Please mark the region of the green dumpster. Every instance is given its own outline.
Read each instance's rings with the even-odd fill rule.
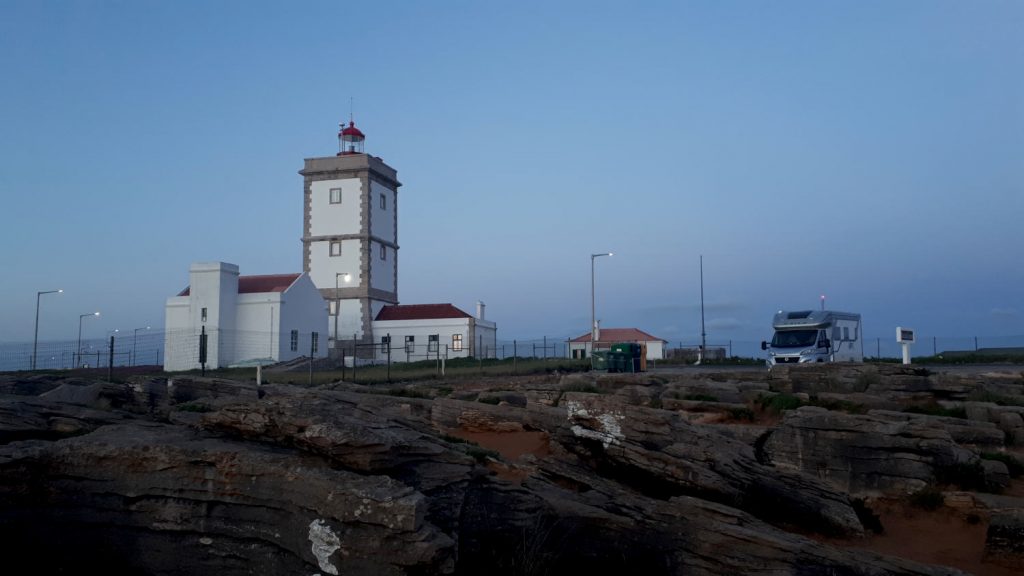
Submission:
[[[591,356],[592,371],[608,371],[608,356],[607,358],[608,351],[594,351]]]
[[[627,372],[631,373],[640,371],[640,357],[641,349],[639,344],[633,343],[617,343],[612,345],[610,355],[615,355],[617,359],[615,370],[609,369],[609,371],[623,372]]]
[[[622,372],[623,360],[621,353],[614,351],[609,351],[606,353],[607,357],[608,372]]]

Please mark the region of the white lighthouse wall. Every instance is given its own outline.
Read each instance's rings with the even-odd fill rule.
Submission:
[[[371,226],[370,235],[380,238],[394,243],[396,238],[395,223],[395,194],[393,190],[375,181],[370,181],[371,193]],[[385,200],[385,207],[381,209],[381,195]]]
[[[360,230],[360,208],[362,187],[360,179],[356,178],[316,181],[311,183],[310,229],[309,233],[312,237],[342,234],[357,234]],[[330,204],[330,192],[331,188],[342,188],[342,202],[337,204]]]
[[[336,281],[339,288],[350,288],[360,286],[362,282],[360,262],[361,254],[361,243],[359,239],[342,240],[342,251],[340,256],[330,256],[330,241],[319,241],[310,243],[310,276],[316,286],[323,289],[334,289]],[[345,282],[345,277],[336,277],[337,272],[348,272],[350,281]]]

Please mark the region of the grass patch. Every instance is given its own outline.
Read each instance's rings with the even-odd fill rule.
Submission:
[[[563,385],[561,389],[564,392],[573,392],[596,393],[601,393],[601,391],[593,384],[581,382],[570,382]]]
[[[925,487],[909,496],[909,505],[929,511],[933,511],[945,505],[944,497],[941,491],[933,487]]]
[[[1020,397],[1000,395],[992,392],[980,389],[976,389],[968,394],[967,399],[971,401],[982,402],[989,402],[1001,406],[1024,406],[1024,398]]]
[[[911,405],[902,409],[902,412],[907,413],[919,414],[966,419],[967,415],[964,407],[945,408],[936,402],[930,402],[928,403]]]
[[[755,402],[764,411],[776,414],[781,414],[782,412],[795,409],[803,405],[803,403],[798,397],[788,394],[783,393],[772,396],[759,395]]]
[[[718,398],[716,396],[705,394],[688,394],[684,396],[684,400],[699,401],[714,402],[718,402]]]
[[[855,380],[855,384],[859,390],[864,391],[873,386],[878,386],[881,382],[879,374],[871,372],[866,373],[859,373]]]
[[[214,409],[206,404],[196,403],[185,403],[177,406],[176,405],[176,409],[180,411],[200,413],[206,413],[214,411]]]
[[[493,450],[483,448],[475,444],[470,444],[465,452],[479,463],[485,463],[488,459],[501,460],[501,457],[499,453]]]
[[[425,399],[431,399],[432,397],[428,393],[418,390],[405,387],[395,387],[387,389],[371,390],[367,393],[375,394],[399,397]]]
[[[445,441],[450,443],[463,444],[476,444],[465,439],[445,433],[440,436],[441,439]]]
[[[745,407],[735,407],[728,410],[730,417],[734,420],[750,421],[751,422],[755,420],[755,415],[753,409],[743,406]]]
[[[842,412],[852,414],[866,414],[869,408],[861,404],[845,400],[835,399],[820,399],[812,397],[807,405],[825,408],[832,411]]]
[[[1010,478],[1017,478],[1024,475],[1024,464],[1014,456],[1006,453],[998,452],[982,452],[980,456],[983,459],[1003,462],[1006,465]]]

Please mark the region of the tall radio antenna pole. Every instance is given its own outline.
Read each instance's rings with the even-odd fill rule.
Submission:
[[[700,283],[701,305],[701,335],[702,339],[701,347],[702,355],[706,348],[705,316],[704,315],[704,296],[702,254],[700,257]]]

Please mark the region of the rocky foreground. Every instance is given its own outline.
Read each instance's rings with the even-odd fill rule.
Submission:
[[[137,378],[121,383],[44,375],[0,375],[0,533],[6,564],[41,574],[93,571],[122,574],[381,574],[665,574],[924,575],[963,574],[961,570],[822,543],[839,539],[855,542],[879,527],[870,507],[874,498],[911,498],[934,492],[968,507],[989,525],[984,561],[996,569],[1024,569],[1024,499],[998,494],[1010,486],[1014,447],[1024,445],[1024,376],[1020,372],[961,376],[895,366],[860,365],[796,367],[766,371],[621,375],[579,374],[367,387],[343,383],[313,388],[185,377]]]

